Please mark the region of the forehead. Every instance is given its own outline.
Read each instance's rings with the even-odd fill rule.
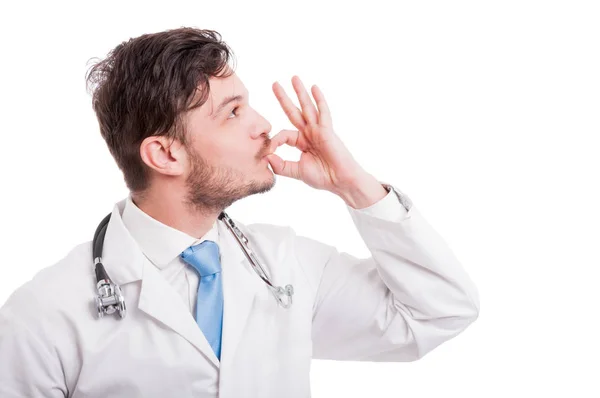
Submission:
[[[208,114],[216,112],[219,106],[226,98],[239,95],[247,99],[249,94],[245,86],[236,73],[234,73],[227,77],[211,77],[209,80],[210,91],[209,89],[209,96],[206,102],[202,106]]]

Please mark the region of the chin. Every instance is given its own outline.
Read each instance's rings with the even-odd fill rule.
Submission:
[[[251,194],[259,193],[263,193],[267,192],[273,188],[276,182],[276,178],[274,173],[270,169],[266,169],[268,170],[268,176],[259,179],[257,178],[252,181],[250,185]]]

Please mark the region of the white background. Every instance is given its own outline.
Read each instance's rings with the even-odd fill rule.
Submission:
[[[237,72],[251,94],[251,104],[273,124],[272,135],[291,126],[270,88],[277,79],[295,101],[290,80],[297,73],[306,85],[319,84],[329,102],[336,132],[367,171],[407,193],[429,222],[444,237],[480,289],[481,317],[464,332],[415,363],[374,363],[314,361],[311,373],[313,397],[527,397],[548,395],[598,397],[600,315],[598,290],[600,234],[599,150],[600,122],[600,12],[595,1],[506,1],[336,2],[280,1],[210,1],[176,2],[79,2],[71,5],[40,1],[1,6],[0,96],[2,159],[0,303],[43,268],[56,263],[76,245],[92,238],[97,224],[127,192],[122,176],[101,138],[84,80],[90,57],[103,58],[115,45],[137,35],[183,26],[217,29],[236,54]],[[292,225],[297,232],[334,245],[357,256],[369,255],[341,199],[325,191],[316,191],[298,181],[279,177],[273,191],[237,202],[227,212],[242,221]],[[300,157],[296,149],[280,147],[277,154],[289,160]]]

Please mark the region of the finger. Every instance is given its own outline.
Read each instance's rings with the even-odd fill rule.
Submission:
[[[317,85],[312,85],[312,93],[317,105],[319,112],[319,124],[324,126],[328,126],[328,127],[332,126],[332,121],[330,111],[328,105],[322,92]]]
[[[298,162],[284,160],[276,154],[271,154],[266,156],[270,163],[274,173],[280,175],[300,180],[299,171],[299,166]]]
[[[302,151],[306,151],[306,143],[302,135],[299,131],[293,130],[282,130],[272,138],[270,146],[271,152],[274,152],[276,148],[284,144],[286,144],[297,148]]]
[[[293,103],[286,93],[282,86],[276,81],[272,86],[273,91],[277,99],[288,118],[291,122],[298,130],[302,130],[305,128],[306,122],[304,118],[300,109],[295,105]]]
[[[318,118],[317,111],[310,97],[303,84],[298,76],[293,76],[292,80],[292,84],[295,90],[302,108],[304,118],[308,123],[313,124],[317,124]]]

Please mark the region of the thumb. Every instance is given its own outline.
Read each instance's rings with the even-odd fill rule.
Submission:
[[[298,162],[288,161],[284,160],[276,154],[270,154],[266,156],[275,174],[281,175],[292,178],[296,179],[300,179],[299,172]]]

